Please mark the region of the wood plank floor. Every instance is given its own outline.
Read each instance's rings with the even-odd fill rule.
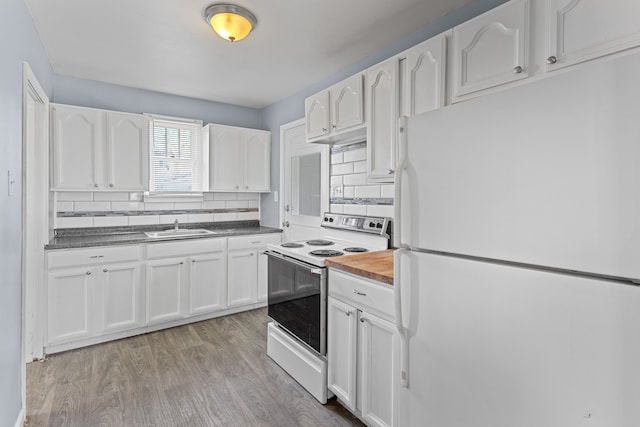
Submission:
[[[76,426],[80,427],[109,426],[358,426],[363,425],[334,400],[326,405],[320,404],[266,355],[266,309],[260,309],[48,356],[47,361],[30,363],[27,368],[27,426]]]

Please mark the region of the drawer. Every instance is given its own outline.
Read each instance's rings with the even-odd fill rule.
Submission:
[[[251,248],[260,249],[265,248],[268,244],[281,242],[281,233],[272,233],[268,234],[251,235],[232,237],[228,237],[228,250],[251,249]]]
[[[211,238],[191,239],[179,241],[151,243],[147,244],[147,259],[151,259],[177,257],[187,256],[192,254],[216,252],[224,252],[226,248],[226,238]]]
[[[47,252],[47,261],[49,269],[77,266],[82,266],[132,261],[138,261],[140,258],[140,245],[128,246],[95,247],[79,249],[59,250],[52,250]]]
[[[393,322],[395,315],[393,286],[380,282],[364,279],[355,275],[330,268],[328,282],[328,295],[337,299],[348,303],[361,310],[370,312]]]

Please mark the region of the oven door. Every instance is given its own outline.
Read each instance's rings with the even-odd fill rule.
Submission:
[[[326,356],[326,305],[327,269],[314,266],[272,251],[265,252],[268,257],[268,315],[279,325],[321,355]]]

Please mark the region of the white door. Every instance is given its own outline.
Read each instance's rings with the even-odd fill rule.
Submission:
[[[329,296],[327,304],[328,325],[327,330],[328,387],[350,410],[356,410],[356,385],[357,373],[356,369],[357,355],[357,310],[351,306]]]
[[[234,251],[228,253],[228,277],[227,300],[228,306],[233,306],[249,304],[256,302],[257,298],[257,280],[258,268],[257,251],[253,250],[246,250],[242,251]]]
[[[100,331],[104,333],[134,328],[144,325],[142,291],[140,263],[131,264],[109,265],[103,267],[99,273],[101,277],[101,286],[102,290],[98,303],[101,315]]]
[[[149,128],[148,119],[143,115],[111,112],[106,112],[106,154],[107,180],[106,185],[108,189],[143,190],[148,190],[149,182]]]
[[[310,144],[305,141],[305,123],[303,119],[281,126],[281,192],[282,196],[281,209],[281,224],[284,230],[283,241],[300,240],[318,237],[323,234],[320,225],[323,213],[329,210],[328,184],[329,180],[329,146],[322,144]]]
[[[76,269],[48,274],[46,298],[48,302],[47,313],[47,340],[48,345],[63,343],[93,336],[93,312],[91,304],[94,299],[96,281],[94,277],[94,271],[90,269]]]
[[[242,149],[242,145],[240,129],[234,127],[209,125],[210,131],[210,187],[211,191],[239,191],[243,175],[241,159]]]
[[[189,314],[197,314],[219,310],[225,308],[227,273],[227,259],[225,253],[218,252],[204,255],[194,256],[190,257],[189,297]]]
[[[242,190],[247,191],[262,192],[266,192],[270,191],[270,170],[271,148],[271,134],[268,132],[253,130],[243,130],[243,134],[244,154],[243,158],[244,166],[244,186]]]
[[[184,276],[184,259],[172,259],[168,260],[160,260],[147,263],[146,292],[146,317],[148,323],[159,323],[183,317],[182,303],[182,299]]]

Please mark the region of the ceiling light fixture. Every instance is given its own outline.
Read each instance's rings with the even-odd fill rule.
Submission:
[[[246,9],[238,5],[217,3],[219,4],[212,4],[206,7],[203,12],[203,16],[206,21],[220,37],[231,42],[243,40],[253,29],[257,24],[257,19],[253,13]]]

